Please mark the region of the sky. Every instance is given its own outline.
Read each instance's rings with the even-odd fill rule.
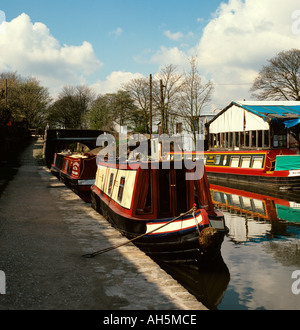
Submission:
[[[208,112],[225,108],[232,100],[250,99],[249,89],[263,65],[281,51],[300,47],[300,4],[299,0],[140,0],[11,0],[0,4],[0,72],[15,71],[23,77],[34,76],[47,88],[54,99],[64,85],[89,85],[97,94],[114,93],[124,84],[134,78],[147,77],[151,74],[155,75],[164,66],[171,64],[176,65],[179,72],[189,69],[189,57],[196,56],[203,82],[212,80],[216,86]]]

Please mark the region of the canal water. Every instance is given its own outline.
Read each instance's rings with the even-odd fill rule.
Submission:
[[[222,246],[220,259],[204,264],[189,266],[167,266],[166,270],[192,293],[205,305],[210,309],[227,310],[300,310],[300,196],[300,192],[289,193],[285,192],[280,195],[261,193],[215,185],[211,185],[211,193],[215,206],[224,213],[229,232],[225,238]]]

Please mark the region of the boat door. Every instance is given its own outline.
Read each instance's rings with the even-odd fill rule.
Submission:
[[[185,170],[166,169],[168,170],[162,169],[159,172],[159,217],[167,217],[176,216],[182,213],[187,211],[187,193],[185,175]]]

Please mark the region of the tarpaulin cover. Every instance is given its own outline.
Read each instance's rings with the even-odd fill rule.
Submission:
[[[300,155],[281,155],[276,157],[276,165],[275,169],[276,171],[291,170],[300,170]]]

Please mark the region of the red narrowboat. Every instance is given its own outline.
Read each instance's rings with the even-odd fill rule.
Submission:
[[[185,261],[198,258],[201,253],[206,255],[220,250],[223,239],[226,232],[226,228],[223,214],[214,209],[210,194],[208,183],[203,162],[201,164],[201,174],[199,179],[194,172],[192,180],[186,180],[186,173],[192,174],[192,170],[186,170],[182,161],[169,161],[169,167],[164,166],[163,161],[151,162],[136,162],[120,161],[114,162],[104,161],[98,161],[98,167],[94,184],[91,188],[92,206],[99,212],[115,227],[124,235],[130,239],[133,239],[135,244],[152,257],[166,261]]]
[[[83,154],[63,152],[55,154],[53,163],[51,167],[51,172],[55,175],[64,183],[69,187],[84,200],[87,202],[91,202],[90,196],[91,186],[95,181],[95,176],[97,168],[96,161],[96,155],[92,153],[87,153]]]
[[[300,141],[300,102],[283,101],[249,102],[243,101],[241,102],[233,102],[216,116],[208,124],[208,133],[209,149],[204,152],[204,156],[207,174],[209,178],[221,180],[227,182],[246,182],[252,185],[280,190],[287,189],[300,189],[300,157],[299,153]]]

